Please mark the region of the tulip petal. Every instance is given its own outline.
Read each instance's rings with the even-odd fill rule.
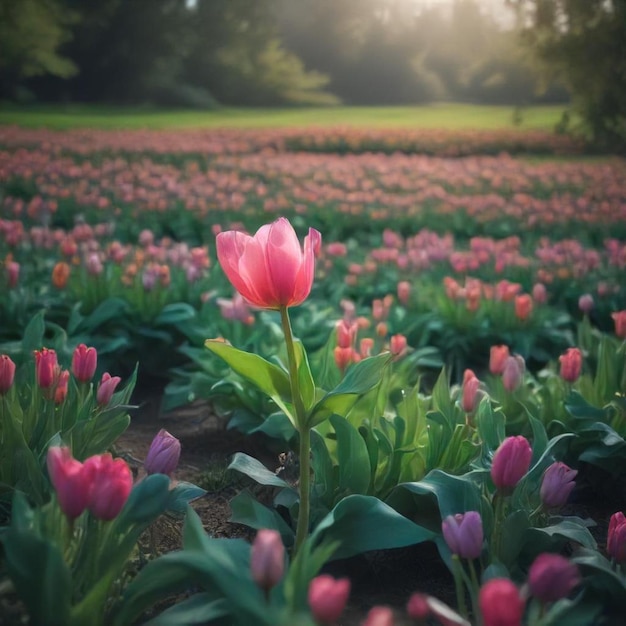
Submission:
[[[294,298],[294,293],[297,287],[297,282],[303,262],[302,250],[297,235],[289,222],[285,218],[281,218],[271,225],[267,245],[267,260],[271,283],[273,284],[278,303],[284,306],[289,305]]]
[[[302,303],[308,296],[310,292],[314,277],[315,256],[320,250],[322,238],[320,233],[316,229],[310,228],[309,233],[305,238],[304,243],[304,259],[297,279],[292,301],[290,304],[294,305]]]

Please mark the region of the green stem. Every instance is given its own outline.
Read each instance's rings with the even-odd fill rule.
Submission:
[[[474,560],[472,559],[468,559],[471,581],[471,597],[472,607],[474,615],[474,619],[477,620],[481,623],[482,621],[480,614],[478,603],[478,597],[480,586],[476,570]]]
[[[283,330],[285,337],[287,351],[290,383],[293,403],[296,414],[297,429],[299,434],[299,505],[294,552],[295,556],[308,535],[310,508],[310,428],[307,422],[307,417],[299,387],[298,372],[293,336],[287,307],[281,307],[280,311]]]
[[[463,579],[462,565],[458,556],[453,554],[452,559],[452,570],[455,583],[456,596],[457,600],[457,607],[462,616],[467,619],[468,617],[468,612],[465,597],[465,587]]]

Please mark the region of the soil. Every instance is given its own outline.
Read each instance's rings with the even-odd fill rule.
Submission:
[[[199,402],[166,414],[160,411],[160,397],[158,393],[137,391],[133,402],[140,407],[134,411],[131,426],[116,442],[116,452],[126,460],[137,475],[142,475],[142,464],[154,436],[162,427],[181,440],[181,457],[174,478],[195,483],[207,490],[207,494],[192,503],[207,532],[214,537],[241,537],[252,541],[255,532],[247,527],[229,521],[230,512],[229,502],[242,488],[253,488],[245,479],[226,470],[230,457],[237,452],[244,452],[259,459],[271,470],[279,467],[278,454],[268,451],[268,440],[227,429],[227,420],[216,415],[208,403]],[[336,577],[348,576],[352,583],[350,601],[338,626],[358,626],[372,606],[385,605],[394,607],[400,619],[409,596],[417,590],[433,595],[454,606],[454,590],[452,578],[440,559],[434,544],[423,544],[407,548],[372,553],[330,564],[327,571]],[[153,534],[158,554],[181,548],[181,522],[166,520],[158,525]]]

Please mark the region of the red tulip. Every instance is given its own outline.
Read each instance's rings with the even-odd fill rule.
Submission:
[[[104,521],[110,521],[117,516],[125,504],[132,489],[133,479],[130,469],[124,460],[119,458],[113,459],[109,453],[89,457],[84,463],[85,471],[89,472],[92,483],[88,507],[93,516]]]
[[[108,373],[105,372],[103,375],[97,390],[96,397],[98,405],[103,406],[107,405],[110,401],[115,390],[121,379],[120,377],[113,377]]]
[[[252,578],[259,587],[267,591],[274,587],[283,578],[285,563],[285,549],[280,535],[277,531],[268,529],[262,529],[257,532],[256,537],[252,545],[251,554],[251,570]]]
[[[391,354],[395,356],[399,356],[403,354],[407,347],[407,340],[405,336],[401,334],[396,334],[390,337],[390,350]]]
[[[532,312],[533,308],[533,301],[532,297],[528,294],[523,294],[515,296],[515,313],[516,317],[522,321],[527,320],[530,316]]]
[[[13,385],[15,372],[16,368],[15,364],[9,356],[2,354],[0,357],[0,396],[6,394]]]
[[[513,489],[524,475],[528,472],[532,456],[532,450],[528,441],[524,436],[513,436],[505,439],[495,452],[492,465],[491,472],[492,479],[496,487],[500,490],[505,491]]]
[[[309,586],[308,595],[308,600],[314,619],[324,624],[331,624],[339,618],[344,609],[347,602],[350,591],[350,583],[349,579],[335,579],[329,575],[320,575],[312,580]]]
[[[89,472],[85,471],[84,465],[72,457],[70,450],[66,447],[49,447],[47,455],[47,467],[50,480],[55,490],[60,507],[64,514],[71,520],[77,518],[88,506],[90,495],[91,481]]]
[[[555,602],[568,596],[573,589],[580,583],[580,574],[576,565],[560,555],[545,553],[539,555],[534,561],[530,568],[528,576],[528,584],[532,595],[544,603]]]
[[[573,383],[580,377],[582,366],[582,352],[577,348],[569,348],[565,353],[559,357],[560,367],[560,377],[567,382]]]
[[[62,370],[58,369],[57,378],[54,394],[54,400],[55,404],[62,404],[67,396],[68,391],[69,371],[67,370]]]
[[[484,626],[521,626],[525,603],[514,583],[504,578],[494,578],[484,584],[479,593],[479,604],[482,615]]]
[[[50,350],[44,347],[41,351],[35,351],[36,366],[36,378],[38,386],[42,389],[48,389],[53,386],[56,381],[58,372],[58,365],[56,352],[54,350]]]
[[[621,311],[612,313],[611,316],[613,318],[615,325],[615,333],[618,338],[622,339],[626,339],[626,309]]]
[[[287,219],[280,218],[271,224],[262,226],[253,237],[238,231],[226,231],[217,235],[216,243],[218,259],[229,280],[247,301],[260,308],[277,309],[301,304],[309,295],[313,283],[315,255],[319,250],[321,243],[321,235],[317,230],[310,228],[304,242],[304,251],[300,246],[296,233]]]
[[[97,365],[97,353],[96,349],[92,347],[88,347],[84,344],[80,344],[74,351],[72,361],[72,372],[74,376],[79,382],[86,383],[92,380],[95,373]]]
[[[500,375],[503,373],[506,360],[510,356],[509,349],[506,345],[495,345],[490,348],[490,357],[489,366],[490,372],[494,375]]]
[[[476,408],[478,397],[478,391],[480,386],[480,382],[471,369],[465,369],[462,389],[462,399],[461,404],[462,408],[465,413],[472,413]]]

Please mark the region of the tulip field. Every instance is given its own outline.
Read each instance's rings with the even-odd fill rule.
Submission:
[[[626,577],[626,160],[591,154],[582,140],[539,130],[451,130],[353,127],[147,130],[43,129],[0,126],[0,623],[51,626],[202,625],[352,625],[581,626],[624,624]]]

